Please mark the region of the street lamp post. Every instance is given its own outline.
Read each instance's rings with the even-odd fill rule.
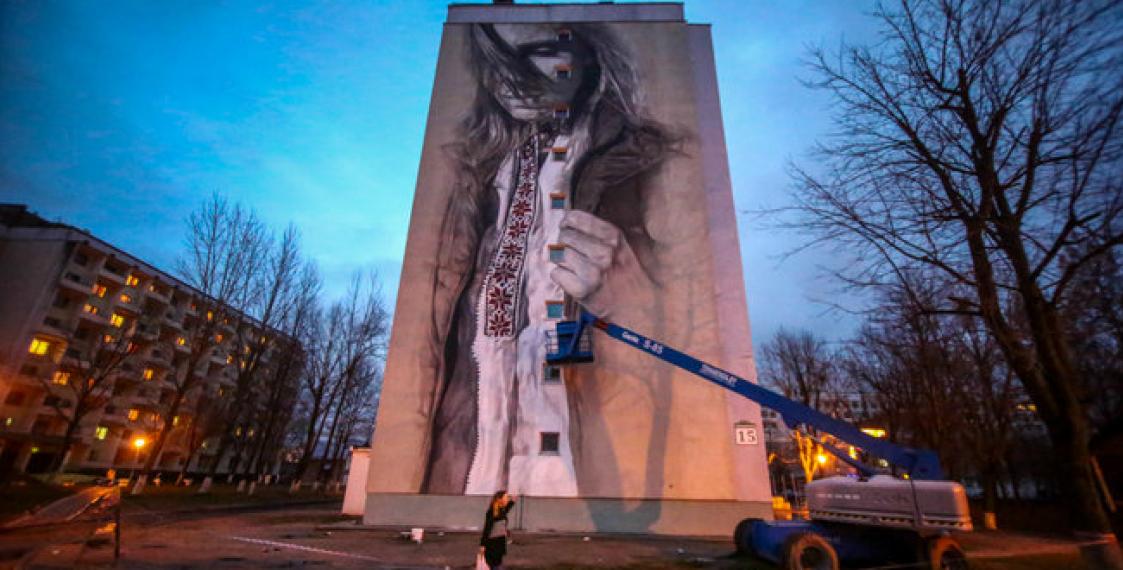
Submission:
[[[135,459],[133,469],[129,479],[135,482],[135,479],[137,468],[140,462],[140,455],[141,451],[148,441],[143,437],[136,437],[132,443],[136,451]]]

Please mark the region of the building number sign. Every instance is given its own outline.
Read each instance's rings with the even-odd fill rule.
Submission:
[[[739,422],[735,424],[735,442],[739,445],[757,445],[759,441],[757,427],[751,422]]]

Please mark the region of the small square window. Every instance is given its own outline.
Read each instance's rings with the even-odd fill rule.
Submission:
[[[559,193],[554,193],[550,195],[550,205],[551,209],[565,209],[566,205],[566,195]]]
[[[562,104],[555,107],[554,112],[554,118],[558,120],[565,120],[569,118],[569,109],[568,105]]]
[[[565,317],[564,305],[564,301],[547,301],[546,304],[547,314],[547,318],[554,319],[561,319]]]
[[[571,78],[572,70],[571,66],[564,64],[559,64],[555,66],[555,75],[556,79],[567,79]]]
[[[543,369],[543,382],[549,384],[558,384],[563,382],[563,375],[562,368],[558,366],[546,364]]]
[[[565,245],[554,244],[549,246],[549,261],[556,263],[559,263],[563,261],[565,256]]]
[[[556,160],[565,160],[568,156],[568,148],[561,146],[551,147],[551,153],[552,157]]]
[[[564,28],[557,31],[557,40],[560,42],[569,42],[573,40],[572,31]]]
[[[540,454],[544,455],[549,454],[559,454],[560,435],[556,432],[540,432]]]
[[[96,439],[101,440],[105,440],[108,434],[108,428],[104,426],[97,426],[95,433]]]

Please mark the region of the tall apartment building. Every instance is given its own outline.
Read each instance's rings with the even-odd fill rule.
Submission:
[[[71,471],[133,468],[143,463],[163,420],[161,412],[175,395],[175,379],[185,379],[191,352],[190,332],[200,319],[215,318],[207,297],[187,284],[83,230],[41,218],[20,205],[0,203],[0,474],[13,470],[37,473],[46,471],[60,454],[68,423],[64,416],[72,413],[79,398],[77,383],[102,374],[95,396],[84,400],[94,404],[75,430],[65,466]],[[213,460],[214,447],[191,438],[192,414],[200,398],[219,399],[230,396],[240,363],[233,344],[240,338],[263,338],[259,325],[245,315],[220,311],[223,321],[216,324],[215,346],[197,360],[195,385],[181,411],[170,419],[173,426],[156,468],[164,470],[196,469]],[[258,371],[269,373],[269,352],[265,353]]]

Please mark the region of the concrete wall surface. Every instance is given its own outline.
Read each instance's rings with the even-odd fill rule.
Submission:
[[[508,518],[511,530],[534,532],[657,534],[662,535],[731,537],[736,524],[747,517],[770,520],[773,516],[770,504],[752,501],[656,500],[532,497],[520,497]],[[368,494],[364,519],[365,524],[394,527],[423,527],[428,529],[481,530],[489,497],[479,496],[405,494],[376,494]]]

